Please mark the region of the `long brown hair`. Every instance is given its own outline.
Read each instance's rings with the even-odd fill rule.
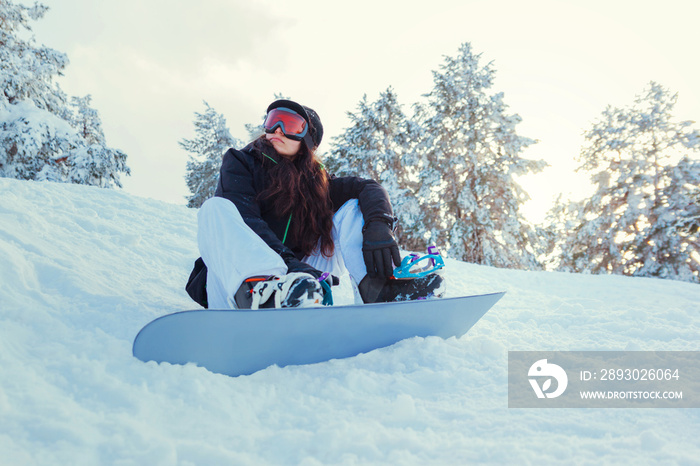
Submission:
[[[291,213],[292,219],[289,228],[289,233],[304,255],[311,255],[319,245],[321,254],[329,258],[334,253],[334,245],[332,237],[333,215],[329,192],[329,177],[313,151],[309,151],[303,142],[299,152],[293,161],[280,156],[277,163],[268,162],[272,165],[268,171],[270,179],[268,187],[259,194],[259,199],[271,201],[277,216],[287,219]],[[254,147],[264,154],[276,153],[274,148],[264,135],[252,143]],[[264,157],[264,164],[269,160]]]

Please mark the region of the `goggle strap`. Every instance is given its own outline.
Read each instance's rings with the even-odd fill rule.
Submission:
[[[309,151],[313,150],[315,147],[315,145],[310,131],[306,131],[308,132],[304,135],[303,139]]]

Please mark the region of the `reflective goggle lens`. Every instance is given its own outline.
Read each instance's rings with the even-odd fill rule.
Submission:
[[[300,140],[306,135],[308,129],[306,121],[302,116],[292,110],[282,107],[271,110],[267,115],[263,125],[266,132],[271,133],[275,131],[277,127],[281,127],[284,135],[293,139]]]

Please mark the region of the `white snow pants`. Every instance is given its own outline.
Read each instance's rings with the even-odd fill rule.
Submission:
[[[235,308],[233,297],[244,280],[252,276],[267,275],[283,275],[287,273],[287,267],[282,258],[267,245],[251,228],[246,225],[234,204],[225,198],[213,197],[204,202],[198,213],[198,244],[201,256],[207,267],[207,296],[209,309]],[[334,255],[328,259],[318,252],[304,258],[304,262],[319,270],[340,277],[346,270],[355,283],[359,283],[367,273],[362,253],[362,229],[364,222],[357,200],[353,199],[345,203],[334,215],[332,235],[335,248]]]

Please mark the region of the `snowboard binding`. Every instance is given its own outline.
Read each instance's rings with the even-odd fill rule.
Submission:
[[[429,246],[427,255],[421,256],[413,253],[405,257],[397,268],[393,271],[393,278],[398,279],[408,279],[424,277],[441,269],[446,265],[436,246]]]
[[[255,309],[298,307],[306,307],[320,305],[333,305],[331,286],[334,277],[326,273],[317,279],[308,273],[291,273],[283,276],[256,276],[246,279],[239,288],[233,299],[237,309]]]

